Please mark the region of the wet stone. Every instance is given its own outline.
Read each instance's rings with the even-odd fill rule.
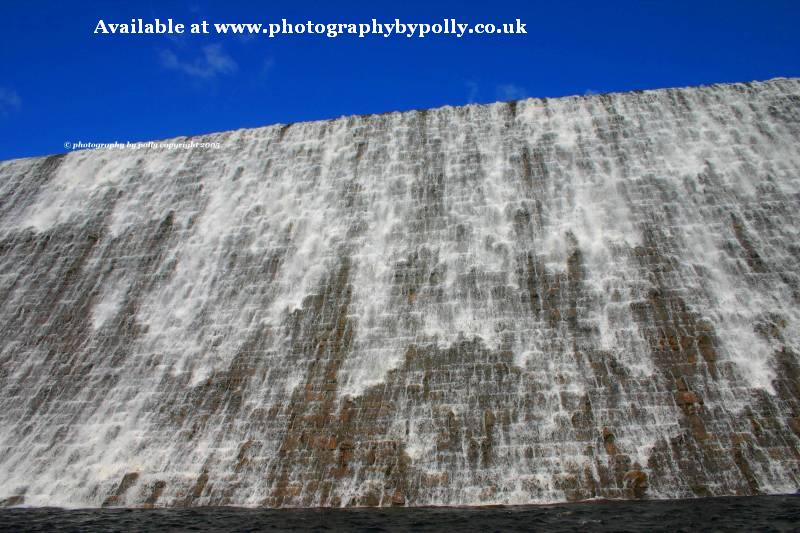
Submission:
[[[353,117],[208,135],[222,147],[214,151],[91,152],[0,162],[0,462],[0,505],[136,506],[141,507],[252,505],[283,507],[470,505],[546,503],[597,498],[693,497],[794,491],[800,482],[800,251],[795,238],[800,226],[799,81],[781,78],[767,82],[470,106]]]

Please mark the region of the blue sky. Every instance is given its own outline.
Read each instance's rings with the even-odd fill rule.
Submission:
[[[64,152],[64,142],[138,141],[356,114],[512,99],[529,96],[554,96],[800,76],[800,1],[575,1],[378,1],[353,2],[281,1],[167,1],[119,2],[83,0],[76,2],[2,2],[0,16],[0,159]],[[215,35],[158,36],[154,35],[94,35],[96,21],[127,22],[132,18],[157,18],[184,22],[274,22],[284,18],[298,22],[367,22],[371,19],[434,23],[450,17],[468,23],[504,23],[519,18],[527,24],[527,36],[429,36],[423,39],[342,36],[332,40],[321,36],[247,38]]]

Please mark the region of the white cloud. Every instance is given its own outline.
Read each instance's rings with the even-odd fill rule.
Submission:
[[[527,97],[527,92],[525,88],[514,84],[501,84],[497,86],[496,91],[498,99],[503,101],[523,99]]]
[[[467,81],[465,85],[468,90],[467,103],[470,104],[475,102],[478,95],[479,89],[478,83],[471,81]]]
[[[222,48],[221,44],[211,44],[202,47],[202,56],[198,57],[191,61],[187,61],[180,59],[172,50],[163,50],[161,53],[161,63],[165,68],[182,72],[187,75],[198,78],[210,79],[220,74],[230,74],[238,71],[238,64]]]
[[[0,87],[0,116],[7,116],[10,112],[18,111],[21,107],[21,100],[17,93],[13,90]]]

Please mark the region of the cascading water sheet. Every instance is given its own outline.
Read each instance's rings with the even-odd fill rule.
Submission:
[[[453,107],[234,131],[191,139],[221,144],[219,150],[101,150],[0,162],[0,503],[45,506],[298,506],[527,504],[598,498],[656,498],[794,492],[800,481],[800,80],[778,79],[767,82]]]

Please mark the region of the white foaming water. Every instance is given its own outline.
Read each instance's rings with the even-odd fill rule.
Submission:
[[[100,151],[0,163],[2,238],[0,387],[0,497],[23,496],[25,505],[446,505],[543,503],[594,497],[635,497],[645,474],[650,497],[792,491],[798,483],[795,378],[800,341],[797,198],[800,191],[798,81],[775,82],[437,109],[227,132],[202,138],[222,146],[212,151]]]

